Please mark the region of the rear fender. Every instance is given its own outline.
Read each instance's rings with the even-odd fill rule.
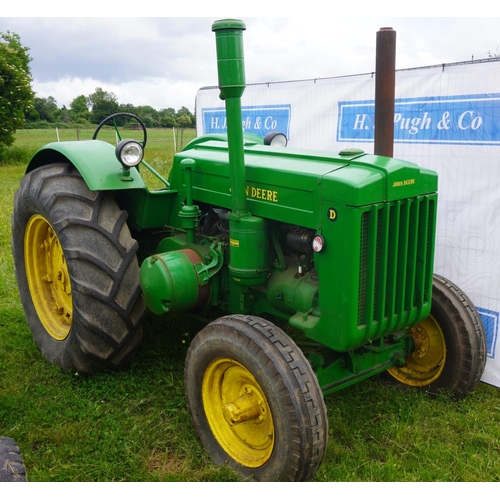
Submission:
[[[31,159],[26,171],[27,173],[41,166],[56,162],[69,162],[75,166],[82,176],[90,190],[94,191],[109,190],[140,189],[146,189],[146,186],[137,168],[130,168],[130,176],[124,181],[122,166],[115,155],[115,148],[107,142],[96,140],[87,140],[85,141],[74,141],[56,142],[48,144],[39,149]]]

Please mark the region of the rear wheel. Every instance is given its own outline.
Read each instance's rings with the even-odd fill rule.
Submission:
[[[21,301],[35,341],[45,357],[65,370],[75,370],[82,374],[120,367],[128,362],[142,339],[141,319],[144,309],[139,282],[139,271],[136,254],[137,242],[133,240],[126,224],[126,213],[120,210],[110,193],[90,191],[76,169],[69,164],[51,164],[33,171],[24,177],[15,197],[12,219],[12,247]]]
[[[21,453],[17,444],[11,437],[0,437],[0,482],[26,482],[27,479],[25,467]]]
[[[393,368],[387,371],[395,379],[405,385],[423,388],[429,392],[448,391],[457,397],[463,397],[475,388],[483,373],[486,361],[486,339],[483,326],[477,311],[468,297],[455,285],[441,276],[434,275],[432,305],[431,314],[426,320],[412,327],[409,331],[414,340],[415,348],[408,358],[405,366]]]
[[[185,367],[185,389],[188,407],[198,436],[216,464],[227,464],[239,472],[243,478],[261,481],[305,481],[315,473],[324,456],[328,434],[328,427],[323,397],[315,375],[302,352],[284,332],[273,324],[252,316],[233,315],[221,318],[211,323],[196,336],[188,351]]]

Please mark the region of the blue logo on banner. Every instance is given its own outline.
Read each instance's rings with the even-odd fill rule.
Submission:
[[[496,344],[498,336],[499,313],[498,312],[478,307],[476,308],[480,316],[485,330],[487,342],[487,354],[489,358],[494,358]]]
[[[270,132],[280,132],[286,135],[289,140],[289,135],[291,111],[291,105],[285,105],[242,106],[242,126],[244,132],[251,133],[263,136]],[[202,116],[203,130],[204,134],[213,133],[226,133],[227,129],[225,107],[218,107],[216,108],[202,108]]]
[[[396,99],[394,118],[394,143],[422,143],[476,145],[500,145],[500,93],[480,95],[446,96]],[[374,142],[374,100],[369,101],[345,101],[338,104],[339,111],[337,133],[337,142]]]

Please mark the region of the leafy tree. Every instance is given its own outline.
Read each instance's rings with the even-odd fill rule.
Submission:
[[[24,126],[25,116],[29,114],[33,108],[34,93],[31,87],[32,78],[29,64],[30,64],[29,48],[22,45],[19,35],[8,31],[0,34],[0,153],[0,160],[6,148],[14,142],[14,135],[16,130]]]
[[[134,114],[137,114],[136,109],[134,105],[130,103],[126,103],[128,104],[119,104],[119,108],[118,111],[121,112],[126,112]]]
[[[71,117],[69,111],[64,104],[61,108],[56,109],[53,115],[56,122],[57,121],[58,122],[71,123]]]
[[[160,122],[159,125],[163,127],[169,127],[167,128],[177,127],[177,123],[175,118],[176,114],[175,109],[171,108],[166,108],[168,109],[164,109],[160,110],[159,114],[159,118]]]
[[[195,124],[195,117],[187,108],[183,106],[177,112],[176,116],[176,120],[179,126],[183,128],[190,128],[194,126]]]
[[[75,98],[71,101],[70,106],[69,114],[72,120],[77,123],[84,123],[90,120],[90,114],[87,103],[87,99],[84,95],[80,95]]]
[[[58,109],[57,102],[54,97],[50,96],[48,98],[44,98],[34,97],[34,105],[35,109],[38,113],[41,120],[45,120],[51,123],[56,121],[55,114]]]
[[[112,114],[118,112],[119,106],[116,95],[114,93],[105,91],[101,88],[97,87],[94,92],[87,97],[87,103],[91,108],[91,121],[96,124],[100,123],[103,119]]]
[[[159,126],[159,115],[157,110],[152,107],[148,105],[144,105],[135,107],[135,112],[143,121],[147,127],[154,127]]]
[[[26,122],[33,122],[38,121],[40,120],[40,116],[37,110],[33,107],[25,111],[25,118]]]
[[[192,122],[190,117],[189,116],[184,114],[179,116],[176,121],[177,121],[179,127],[184,128],[189,128],[192,126]]]

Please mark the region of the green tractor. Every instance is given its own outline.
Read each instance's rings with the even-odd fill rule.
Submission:
[[[437,206],[437,174],[409,162],[349,149],[334,153],[278,147],[287,141],[280,133],[262,137],[242,133],[241,99],[245,86],[243,51],[243,21],[223,20],[214,23],[221,97],[226,103],[227,134],[199,136],[175,156],[169,177],[163,189],[149,191],[138,168],[154,170],[142,159],[148,136],[143,123],[135,116],[143,131],[143,140],[123,139],[116,147],[97,139],[102,125],[121,118],[115,114],[99,125],[92,140],[46,144],[32,157],[15,198],[12,245],[21,300],[35,341],[45,358],[65,370],[88,374],[127,365],[142,339],[141,319],[147,308],[159,316],[187,310],[216,317],[192,339],[185,362],[185,390],[187,404],[197,436],[217,464],[229,464],[245,478],[263,481],[303,481],[313,477],[327,450],[328,424],[323,396],[385,371],[401,384],[435,392],[443,390],[462,398],[477,385],[484,370],[486,351],[484,330],[473,304],[456,286],[433,272]],[[272,320],[304,338],[298,345]]]

